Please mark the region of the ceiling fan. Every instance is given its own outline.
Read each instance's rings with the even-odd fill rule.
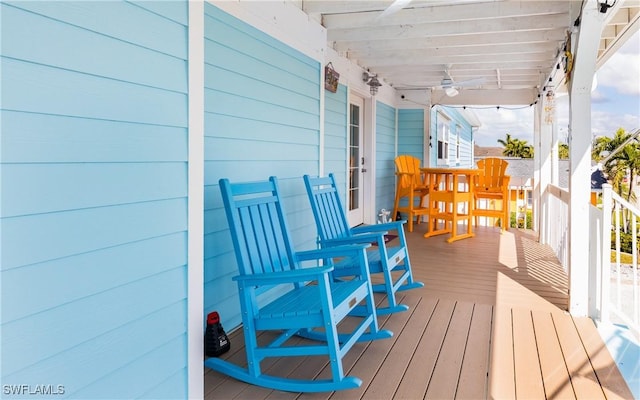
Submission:
[[[448,97],[453,97],[459,94],[459,89],[466,87],[471,87],[476,86],[481,84],[485,81],[484,77],[460,81],[455,81],[451,78],[448,67],[444,72],[444,77],[439,85],[432,88],[437,89],[443,89]]]
[[[385,9],[384,9],[382,13],[377,16],[376,20],[379,20],[395,13],[408,5],[412,0],[395,0]]]

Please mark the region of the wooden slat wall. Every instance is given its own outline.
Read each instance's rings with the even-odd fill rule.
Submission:
[[[424,109],[398,109],[398,138],[397,155],[407,154],[415,157],[421,160],[422,167],[425,158],[423,153],[425,136],[424,127]]]
[[[205,6],[205,196],[204,314],[214,310],[218,310],[229,329],[239,325],[241,320],[236,286],[230,278],[238,273],[218,185],[219,178],[227,178],[233,181],[267,180],[270,175],[277,176],[283,194],[289,225],[297,249],[315,248],[316,233],[309,204],[301,177],[305,174],[317,175],[319,170],[320,100],[320,63],[208,3]]]
[[[376,162],[375,168],[376,178],[375,189],[376,195],[375,206],[376,216],[380,209],[393,209],[395,194],[395,170],[394,159],[396,155],[395,149],[396,145],[396,109],[377,100],[376,105],[376,134],[375,138]],[[369,164],[369,168],[373,167]]]
[[[348,99],[346,86],[339,83],[336,93],[332,93],[328,91],[324,92],[325,96],[324,151],[324,175],[334,173],[339,191],[343,197],[343,204],[346,204],[347,183],[347,134],[348,130],[347,125]]]
[[[187,187],[187,2],[20,2],[0,3],[2,18],[2,105],[2,189],[2,261],[1,380],[3,384],[64,384],[64,395],[77,398],[187,397],[186,337]]]

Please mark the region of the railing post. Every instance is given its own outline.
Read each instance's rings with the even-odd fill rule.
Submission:
[[[602,207],[603,216],[602,219],[602,242],[600,281],[600,321],[609,323],[610,318],[610,313],[609,309],[610,299],[610,292],[611,248],[611,221],[613,200],[612,195],[612,185],[607,183],[602,185],[603,192]]]

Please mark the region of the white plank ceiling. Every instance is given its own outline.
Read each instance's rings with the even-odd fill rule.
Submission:
[[[582,6],[582,1],[556,1],[416,0],[343,1],[331,0],[302,0],[299,5],[310,17],[320,22],[327,30],[328,45],[381,79],[382,83],[400,90],[428,90],[444,104],[532,104],[555,68],[563,68],[562,59],[568,32],[574,27]],[[624,3],[615,8],[603,33],[599,58],[600,66],[639,26],[640,0],[616,0]],[[443,80],[448,78],[454,81],[450,84],[459,91],[459,96],[451,97],[444,95]]]

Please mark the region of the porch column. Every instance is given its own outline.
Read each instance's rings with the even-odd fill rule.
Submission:
[[[542,102],[541,99],[535,104],[534,111],[534,141],[534,170],[532,183],[533,185],[533,207],[534,213],[532,222],[533,224],[533,230],[538,232],[541,243],[544,243],[544,229],[540,230],[541,226],[543,229],[546,225],[542,219],[544,214],[545,214],[543,210],[544,204],[543,197],[544,189],[541,185],[541,160],[543,156],[542,144],[541,121],[541,113]]]
[[[534,230],[539,228],[540,240],[541,243],[548,243],[549,237],[549,229],[551,221],[548,220],[548,211],[547,188],[552,181],[551,177],[552,173],[553,141],[552,133],[554,125],[556,124],[555,97],[551,88],[547,88],[547,90],[543,92],[537,108],[537,118],[539,126],[539,147],[536,155],[537,161],[535,166],[539,168],[539,172],[536,176],[535,186],[537,189],[536,196],[539,199],[538,208],[533,208],[539,211],[535,221],[539,222],[539,226],[534,226]]]
[[[593,76],[596,69],[596,61],[599,42],[606,15],[599,12],[597,0],[588,0],[584,4],[580,19],[579,32],[573,36],[573,69],[570,76],[569,87],[569,119],[570,165],[569,190],[570,194],[569,211],[569,289],[569,310],[573,316],[586,316],[588,312],[589,282],[589,252],[584,250],[589,244],[589,235],[590,223],[589,218],[590,184],[591,128],[591,92]]]
[[[188,141],[188,246],[187,282],[188,290],[187,305],[188,309],[187,320],[187,389],[188,399],[203,399],[204,377],[204,367],[203,362],[204,346],[203,342],[204,320],[203,316],[204,302],[204,113],[204,3],[200,1],[188,2],[188,15],[189,19],[188,34],[189,47],[188,54],[189,59],[188,68],[189,79],[188,86],[188,116],[189,120]]]

